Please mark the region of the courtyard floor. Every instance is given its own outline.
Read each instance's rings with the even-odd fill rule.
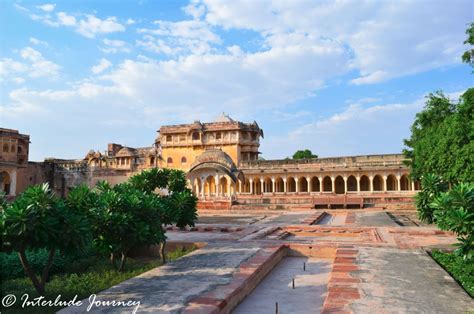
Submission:
[[[426,253],[429,249],[450,247],[456,240],[453,235],[421,224],[413,212],[370,210],[322,210],[286,212],[280,211],[252,213],[241,211],[237,213],[201,213],[197,226],[181,232],[172,228],[166,232],[170,242],[199,243],[201,248],[165,266],[159,267],[104,291],[97,296],[98,300],[121,301],[140,300],[139,313],[278,313],[339,313],[464,313],[474,311],[474,300]],[[92,313],[131,313],[133,308],[103,307],[92,308]],[[69,307],[60,313],[81,313],[85,311],[85,307]]]

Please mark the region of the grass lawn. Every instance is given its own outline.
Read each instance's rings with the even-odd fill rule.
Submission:
[[[434,249],[431,253],[432,257],[448,272],[452,275],[463,288],[474,298],[474,261],[468,262],[464,261],[461,257],[458,256],[453,253],[442,252]]]
[[[61,295],[60,301],[68,301],[73,299],[77,295],[77,300],[81,300],[128,279],[138,275],[161,265],[161,262],[159,258],[136,259],[128,258],[126,266],[124,271],[120,273],[116,272],[108,259],[94,256],[92,261],[89,261],[89,267],[79,272],[54,275],[46,285],[45,299],[54,301],[58,295]],[[21,307],[21,297],[25,294],[29,294],[29,301],[38,296],[30,281],[26,276],[22,278],[5,280],[1,282],[1,292],[2,300],[5,295],[12,294],[16,296],[17,300],[14,306],[7,308],[1,307],[0,313],[54,313],[62,307],[41,307],[35,306],[24,308]],[[186,250],[178,249],[167,254],[168,261],[174,260],[191,252],[194,248]]]

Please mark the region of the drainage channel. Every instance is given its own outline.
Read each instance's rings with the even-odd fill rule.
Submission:
[[[264,313],[300,313],[304,314],[308,313],[308,309],[318,312],[322,308],[327,291],[327,286],[333,260],[329,259],[308,257],[284,257],[280,262],[265,278],[232,312],[233,314]]]

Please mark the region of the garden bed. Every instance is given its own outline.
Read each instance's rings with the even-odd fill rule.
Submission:
[[[81,300],[124,281],[161,265],[161,260],[158,258],[142,257],[136,258],[128,258],[125,270],[117,273],[107,258],[94,256],[90,256],[77,265],[73,271],[68,271],[51,276],[50,280],[46,285],[45,300],[54,300],[61,294],[60,301],[71,301],[77,295],[76,300]],[[2,280],[1,287],[1,293],[2,299],[7,295],[15,295],[17,301],[13,306],[6,308],[2,306],[1,313],[54,313],[59,310],[62,306],[50,307],[32,307],[22,308],[21,303],[23,295],[28,294],[28,299],[31,300],[39,296],[33,287],[29,278],[23,276],[20,278]],[[190,247],[184,250],[181,248],[167,254],[168,261],[172,261],[189,253],[196,248]]]
[[[458,256],[451,252],[445,252],[437,250],[434,250],[429,253],[435,261],[448,272],[469,295],[474,298],[474,261],[469,262],[465,261],[462,257]]]

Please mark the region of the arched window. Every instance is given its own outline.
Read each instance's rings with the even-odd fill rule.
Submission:
[[[3,147],[3,152],[8,152],[9,151],[9,147],[8,144],[4,144]]]
[[[150,158],[150,165],[154,165],[155,161],[155,157],[153,156],[151,157]]]
[[[167,158],[167,163],[170,164],[174,163],[173,162],[173,159],[170,157]]]
[[[17,149],[18,154],[22,154],[22,149],[19,145]]]
[[[192,135],[192,139],[195,140],[199,140],[199,132],[193,132]]]
[[[184,155],[181,159],[181,164],[186,164],[187,162],[186,156],[185,158]]]

